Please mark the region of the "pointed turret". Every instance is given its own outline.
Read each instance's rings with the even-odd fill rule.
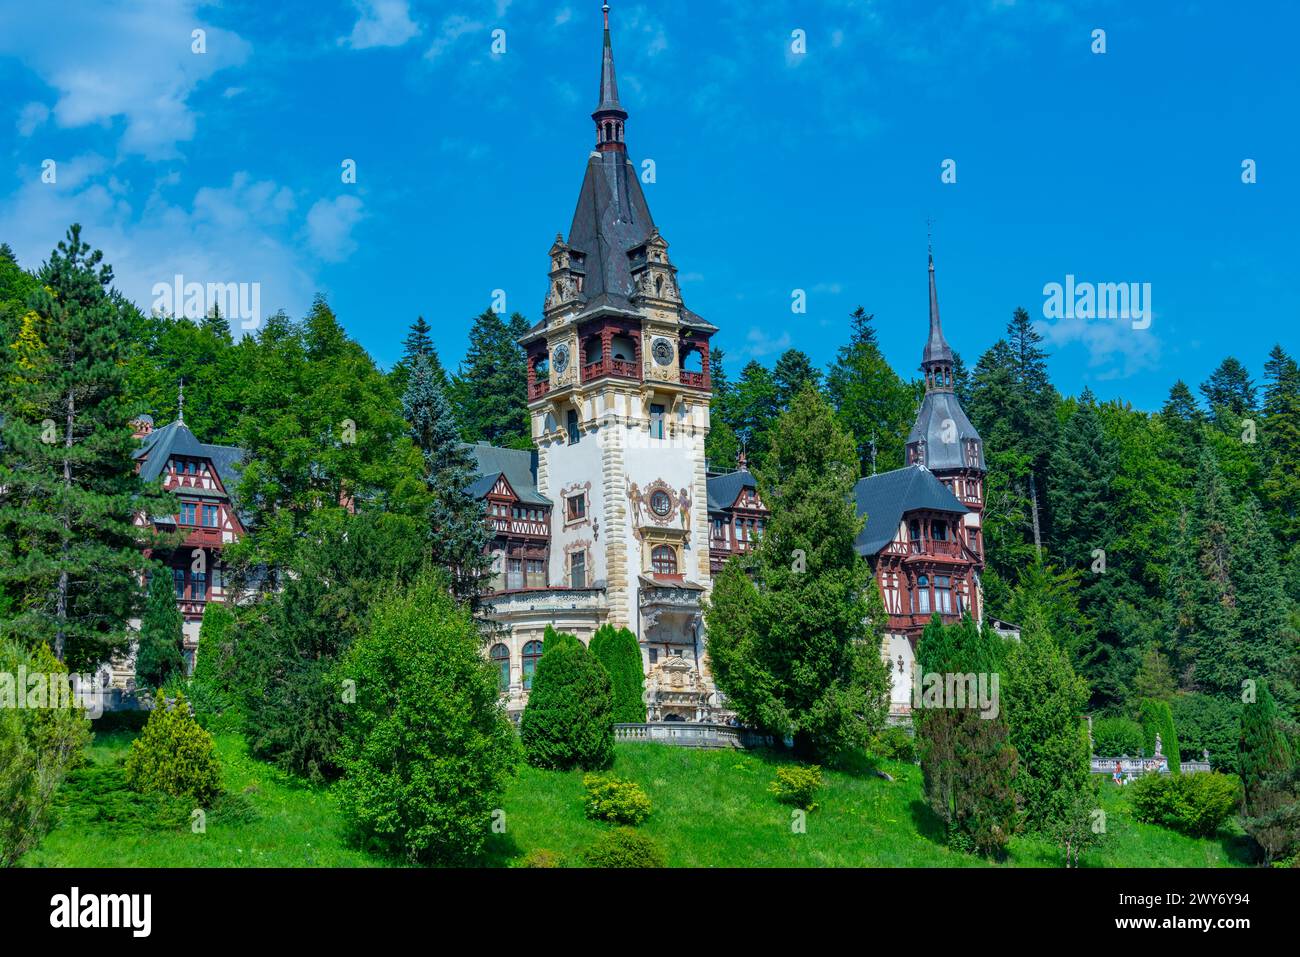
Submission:
[[[596,150],[625,152],[624,133],[624,123],[628,115],[621,105],[619,100],[609,23],[609,6],[606,2],[602,8],[604,16],[604,36],[598,105],[592,116],[597,128]]]
[[[933,256],[931,248],[928,259],[929,289],[929,336],[924,349],[921,367],[925,375],[927,391],[952,389],[952,376],[953,352],[943,336],[939,313]]]

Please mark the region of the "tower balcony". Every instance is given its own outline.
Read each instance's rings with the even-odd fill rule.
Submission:
[[[642,379],[639,362],[616,358],[606,358],[585,364],[582,369],[582,381],[587,382],[601,377],[610,376],[638,381]]]

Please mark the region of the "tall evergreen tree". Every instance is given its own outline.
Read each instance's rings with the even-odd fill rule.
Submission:
[[[150,573],[145,606],[142,614],[135,665],[135,672],[138,686],[156,691],[166,685],[170,680],[183,674],[183,621],[177,605],[174,587],[169,570],[162,566],[155,566]]]
[[[462,601],[475,599],[482,589],[491,560],[486,553],[490,540],[483,503],[471,495],[469,489],[475,477],[475,466],[468,449],[460,440],[449,403],[437,381],[428,356],[415,353],[403,406],[412,439],[423,456],[425,481],[429,492],[430,546],[434,563],[448,570],[455,596]]]
[[[1256,387],[1243,364],[1234,357],[1227,357],[1214,371],[1200,388],[1215,423],[1226,430],[1236,431],[1240,419],[1253,415],[1256,407]]]
[[[780,412],[777,386],[772,373],[756,361],[751,360],[744,368],[732,391],[730,408],[733,418],[730,424],[746,453],[751,467],[762,463],[769,447],[769,434]]]
[[[1023,804],[1026,823],[1034,830],[1048,830],[1070,815],[1080,796],[1089,788],[1090,748],[1081,720],[1088,697],[1086,682],[1075,674],[1068,659],[1037,609],[1030,608],[1022,623],[1021,639],[1011,649],[1002,699],[1013,743],[1019,758],[1017,791]]]
[[[531,434],[527,410],[527,366],[525,353],[516,340],[528,331],[527,322],[518,314],[513,314],[508,322],[493,310],[487,310],[475,318],[469,334],[469,347],[459,372],[452,380],[451,395],[463,438],[471,442],[485,442],[503,447],[526,448],[531,446]]]
[[[1244,784],[1247,813],[1254,814],[1267,778],[1274,773],[1287,771],[1293,766],[1295,757],[1280,726],[1278,710],[1266,682],[1257,682],[1253,699],[1242,704],[1240,739],[1238,749],[1238,767]]]
[[[776,404],[781,411],[788,411],[795,397],[807,386],[817,389],[821,388],[821,373],[812,363],[806,353],[796,349],[788,349],[779,358],[773,369],[772,378],[775,389]]]
[[[18,401],[30,414],[4,416],[0,429],[0,538],[12,551],[0,569],[0,585],[11,600],[0,633],[15,634],[29,643],[47,642],[72,671],[91,671],[114,652],[126,649],[127,622],[139,605],[138,581],[147,564],[140,549],[151,537],[132,522],[136,514],[167,514],[173,510],[172,498],[142,483],[135,471],[130,415],[123,398],[125,367],[130,348],[128,318],[120,301],[109,294],[113,271],[81,238],[80,226],[75,223],[39,272],[39,288],[32,293],[28,307],[41,318],[47,361],[18,385]]]
[[[866,475],[903,466],[906,440],[916,413],[917,397],[914,389],[899,377],[883,357],[873,325],[874,317],[859,306],[851,315],[850,341],[840,348],[827,373],[826,392],[840,424],[853,438],[857,452],[859,473]]]
[[[799,754],[834,755],[852,746],[865,746],[884,723],[890,679],[880,655],[879,639],[868,624],[870,571],[853,546],[862,525],[853,504],[852,491],[857,478],[857,459],[852,439],[836,425],[831,408],[815,391],[806,388],[772,430],[772,449],[758,475],[760,492],[773,513],[752,559],[753,580],[739,560],[726,563],[706,610],[710,658],[716,680],[741,719],[783,737],[792,736]]]
[[[1262,492],[1270,510],[1270,520],[1282,541],[1292,542],[1300,537],[1300,366],[1278,345],[1273,348],[1265,367],[1265,394],[1261,429],[1264,454]]]
[[[1172,386],[1167,400],[1161,411],[1161,417],[1171,436],[1171,449],[1176,461],[1190,474],[1197,464],[1202,444],[1201,430],[1204,417],[1186,383],[1180,379]]]
[[[396,395],[405,395],[409,382],[412,368],[417,357],[425,357],[432,371],[434,381],[444,393],[448,392],[450,381],[440,360],[430,334],[432,328],[422,315],[410,326],[410,330],[403,341],[403,355],[390,372],[390,378]]]

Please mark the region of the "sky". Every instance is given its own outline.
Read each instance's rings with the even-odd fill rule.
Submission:
[[[1274,342],[1300,354],[1299,74],[1292,46],[1300,15],[1295,4],[847,0],[612,0],[610,18],[630,158],[643,171],[643,188],[692,310],[714,323],[733,378],[750,358],[769,365],[793,346],[824,367],[847,338],[853,308],[873,312],[884,354],[903,376],[915,376],[927,326],[926,233],[932,234],[944,331],[970,367],[999,338],[1017,305],[1037,320],[1057,388],[1157,410],[1177,378],[1196,386],[1229,354],[1258,376]],[[206,3],[189,0],[48,0],[0,5],[0,231],[25,266],[38,267],[73,221],[114,267],[117,286],[146,311],[172,281],[257,284],[261,314],[302,316],[318,292],[382,366],[397,360],[408,324],[423,314],[447,366],[462,359],[472,317],[496,301],[538,321],[554,234],[567,233],[594,133],[601,43],[600,0],[300,0]],[[1045,288],[1084,283],[1138,283],[1146,318],[1055,316]]]

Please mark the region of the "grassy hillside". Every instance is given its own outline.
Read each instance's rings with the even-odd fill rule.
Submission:
[[[892,783],[876,776],[865,765],[855,773],[827,772],[819,808],[808,816],[806,834],[792,833],[790,811],[766,791],[780,758],[763,753],[689,750],[649,744],[619,745],[614,773],[640,783],[655,806],[643,830],[661,842],[673,867],[847,866],[852,867],[986,867],[986,861],[946,849],[921,798],[920,771],[916,766],[887,763],[881,766],[896,778]],[[90,763],[65,785],[59,824],[24,862],[27,866],[382,866],[387,863],[350,848],[343,839],[337,809],[328,789],[308,786],[248,757],[241,736],[217,737],[229,806],[210,811],[205,834],[191,834],[187,808],[155,806],[128,791],[115,790],[117,764],[125,758],[131,734],[98,735],[90,751]],[[485,864],[510,867],[529,851],[545,848],[573,862],[605,826],[584,818],[581,773],[540,772],[525,765],[505,796],[506,833],[492,836]],[[1104,798],[1110,841],[1085,859],[1086,866],[1234,867],[1244,863],[1244,843],[1236,827],[1213,840],[1194,840],[1131,819],[1123,791],[1107,783]],[[1003,866],[1058,866],[1059,854],[1039,840],[1017,837]]]

